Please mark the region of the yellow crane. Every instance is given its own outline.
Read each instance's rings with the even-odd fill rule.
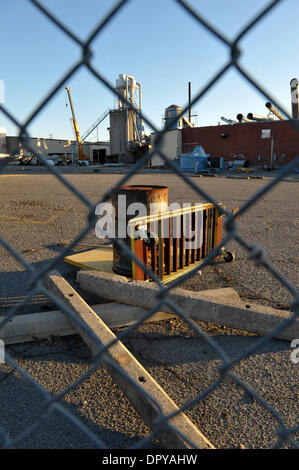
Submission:
[[[67,92],[71,110],[72,114],[73,125],[75,133],[77,144],[78,142],[78,158],[79,162],[89,160],[88,156],[87,156],[83,153],[83,149],[80,135],[76,119],[72,102],[70,91],[70,87],[65,87],[65,88]]]

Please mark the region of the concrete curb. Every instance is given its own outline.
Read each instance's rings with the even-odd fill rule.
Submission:
[[[224,302],[220,299],[208,297],[201,293],[188,291],[181,289],[173,289],[168,292],[167,296],[185,315],[197,320],[217,324],[228,327],[252,332],[262,335],[267,335],[280,326],[283,321],[291,317],[292,313],[287,311],[282,311],[250,303],[246,304],[240,301],[228,300]],[[160,291],[159,287],[154,283],[142,281],[132,281],[120,276],[113,274],[94,271],[79,271],[77,275],[77,281],[82,289],[105,298],[116,300],[120,302],[149,309],[155,308],[159,300],[158,295]],[[277,338],[290,341],[299,337],[299,320],[295,319],[292,324],[277,334]],[[163,305],[163,310],[167,313],[171,313],[172,309],[167,305]]]
[[[9,320],[0,330],[0,338],[4,341],[6,345],[28,342],[36,340],[47,339],[51,337],[62,337],[76,334],[76,331],[65,314],[58,310],[53,311],[42,312],[31,314],[18,315]],[[148,312],[148,310],[138,307],[117,303],[105,303],[107,304],[94,305],[91,307],[100,318],[111,328],[116,328],[130,326],[145,316]],[[230,288],[218,289],[208,291],[201,291],[206,295],[221,297],[224,301],[229,299],[238,301],[239,297],[236,291]],[[158,312],[144,322],[165,321],[176,317],[176,315],[162,312]],[[0,321],[5,317],[0,317]]]

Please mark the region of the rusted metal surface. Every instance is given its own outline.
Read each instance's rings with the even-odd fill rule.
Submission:
[[[166,283],[182,275],[196,266],[202,263],[206,256],[217,246],[221,246],[222,228],[222,215],[218,209],[212,204],[199,204],[190,207],[167,212],[145,218],[136,218],[130,220],[129,225],[132,236],[131,241],[131,248],[135,255],[160,278],[162,282]],[[145,247],[149,244],[148,240],[140,239],[134,239],[134,235],[140,226],[144,227],[146,225],[150,234],[156,238],[155,246],[150,249]],[[133,261],[132,264],[132,270],[133,278],[137,280],[148,280],[149,276]],[[224,247],[222,247],[220,254],[226,254]]]
[[[119,233],[119,223],[121,219],[124,226],[127,227],[128,222],[137,214],[128,215],[127,208],[132,204],[140,203],[143,204],[147,214],[165,211],[168,209],[168,188],[164,186],[129,185],[128,185],[123,185],[112,197],[112,202],[115,212],[115,223],[116,235],[113,241],[113,270],[118,274],[132,277],[132,264],[131,257],[119,248],[117,241],[119,237],[124,241],[129,248],[131,245],[131,240],[127,233],[125,240],[123,237],[124,233]],[[136,249],[138,253],[138,256],[143,257],[144,252],[147,260],[148,258],[148,249],[137,244]],[[121,202],[120,201],[119,197],[125,196],[125,201]],[[118,213],[120,209],[122,213]]]

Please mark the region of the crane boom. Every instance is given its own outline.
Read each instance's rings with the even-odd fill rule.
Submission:
[[[73,125],[75,133],[77,144],[78,142],[78,154],[79,160],[87,160],[88,158],[84,155],[82,146],[81,139],[77,123],[74,110],[70,92],[70,87],[65,87],[66,90],[68,95],[70,106],[72,114]]]

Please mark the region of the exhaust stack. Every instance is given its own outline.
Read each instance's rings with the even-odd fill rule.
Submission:
[[[295,119],[299,119],[299,98],[298,94],[299,90],[299,82],[297,78],[293,78],[290,83],[291,88],[291,92],[292,112],[292,118]]]
[[[269,110],[281,120],[285,120],[285,118],[277,109],[271,102],[267,102],[265,105]]]
[[[251,121],[241,114],[238,114],[237,116],[237,120],[240,122],[251,122]]]

